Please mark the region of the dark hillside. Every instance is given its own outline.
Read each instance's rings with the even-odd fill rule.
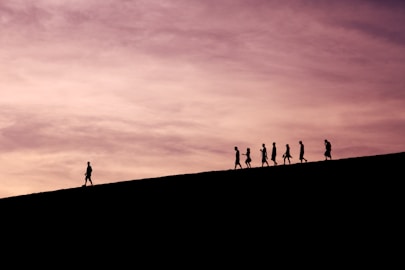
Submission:
[[[402,168],[405,161],[405,152],[392,154],[304,163],[300,164],[282,165],[260,168],[205,172],[200,173],[169,176],[147,179],[126,181],[115,183],[96,185],[92,187],[80,187],[26,195],[0,199],[0,207],[4,209],[19,208],[19,211],[29,211],[33,209],[45,213],[55,213],[55,207],[59,211],[72,211],[76,212],[91,207],[95,212],[102,209],[103,216],[110,211],[115,212],[120,211],[130,212],[136,209],[142,211],[148,207],[157,210],[174,207],[179,214],[192,206],[193,211],[206,210],[217,212],[223,207],[230,211],[265,211],[277,205],[279,210],[290,207],[297,209],[304,206],[312,209],[323,208],[330,210],[348,205],[355,207],[381,203],[379,199],[384,199],[384,205],[388,201],[395,200],[402,177]]]
[[[42,242],[44,238],[56,240],[56,248],[70,242],[75,245],[85,239],[95,241],[101,246],[91,248],[123,249],[122,242],[154,250],[157,244],[169,250],[174,249],[173,245],[182,245],[183,252],[190,252],[194,248],[208,246],[210,250],[223,254],[223,249],[232,250],[237,249],[246,251],[265,245],[277,249],[278,254],[287,249],[296,248],[303,254],[315,252],[317,257],[336,259],[340,258],[343,245],[345,253],[355,254],[359,260],[359,249],[373,253],[391,248],[391,240],[397,239],[403,211],[403,169],[405,161],[405,152],[391,154],[258,168],[206,172],[137,180],[52,191],[0,199],[3,232],[8,232],[6,225],[15,231],[18,227],[18,235],[30,238],[34,235]],[[106,240],[115,243],[106,247]],[[300,257],[301,261],[315,257]]]

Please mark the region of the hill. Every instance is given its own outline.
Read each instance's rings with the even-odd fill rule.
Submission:
[[[392,200],[391,194],[398,192],[397,188],[401,177],[401,168],[405,161],[405,152],[391,154],[304,163],[245,169],[206,172],[127,181],[85,187],[81,187],[31,194],[0,199],[0,205],[1,209],[20,207],[19,211],[35,209],[42,212],[54,213],[56,208],[62,211],[77,211],[91,207],[95,213],[97,209],[103,209],[103,215],[107,214],[111,209],[129,212],[144,206],[158,210],[172,207],[179,213],[191,207],[193,212],[204,209],[211,212],[219,212],[221,207],[226,208],[226,212],[235,211],[239,212],[249,207],[249,214],[253,211],[267,211],[277,205],[279,209],[298,209],[304,207],[330,211],[350,204],[354,207],[364,201],[369,205],[377,202],[378,198]]]
[[[106,260],[113,255],[122,259],[110,261],[115,266],[133,263],[133,256],[161,258],[184,265],[190,260],[195,264],[206,266],[219,263],[249,266],[255,265],[268,266],[273,264],[323,266],[324,260],[328,261],[328,266],[364,265],[364,261],[372,259],[369,265],[386,267],[396,260],[386,258],[399,253],[393,244],[402,229],[402,168],[405,161],[405,152],[391,154],[258,168],[205,172],[129,181],[45,192],[0,199],[0,208],[3,232],[13,239],[11,245],[3,241],[3,246],[10,247],[17,244],[26,248],[26,253],[30,254],[38,248],[38,243],[62,262],[70,261],[72,257],[70,248],[82,246],[91,249],[98,262]],[[88,250],[80,250],[79,258]],[[247,254],[254,257],[254,261],[246,258]],[[269,256],[276,258],[268,261]]]

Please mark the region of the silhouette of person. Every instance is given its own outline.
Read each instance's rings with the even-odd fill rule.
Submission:
[[[241,154],[246,156],[246,158],[245,163],[247,167],[247,168],[251,168],[251,163],[250,165],[251,159],[250,152],[250,148],[247,148],[246,152],[247,153]]]
[[[330,161],[332,158],[331,154],[332,148],[331,143],[326,139],[324,140],[325,148],[325,154],[324,152],[325,159],[326,161],[329,157]]]
[[[300,148],[300,154],[299,158],[302,164],[303,160],[305,160],[306,163],[307,161],[308,160],[304,158],[304,145],[301,140],[300,142],[299,140]]]
[[[285,164],[286,159],[288,160],[289,164],[291,164],[290,159],[291,158],[292,158],[291,154],[290,153],[290,148],[289,144],[286,144],[286,150],[284,154],[283,153],[284,162],[284,166]]]
[[[92,172],[92,168],[89,161],[88,160],[87,165],[86,171],[84,175],[85,175],[85,182],[83,186],[86,186],[87,185],[87,181],[89,181],[92,186],[93,184],[93,183],[91,179]]]
[[[269,166],[267,159],[268,159],[267,152],[267,150],[264,143],[262,145],[263,148],[261,149],[260,150],[262,154],[262,168],[266,162],[267,166]]]
[[[276,144],[274,141],[273,143],[271,157],[272,162],[273,160],[274,165],[277,165],[276,158],[277,152],[276,148]]]
[[[240,153],[238,147],[235,146],[234,148],[236,152],[235,153],[235,169],[236,169],[238,165],[241,169],[242,167],[240,163]]]

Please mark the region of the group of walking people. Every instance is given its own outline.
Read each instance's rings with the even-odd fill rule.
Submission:
[[[261,154],[261,159],[262,167],[266,166],[264,165],[270,166],[268,162],[268,157],[266,145],[263,142],[261,150],[260,148]],[[289,144],[286,144],[286,149],[282,156],[283,158],[284,166],[288,161],[288,164],[291,164],[291,158],[293,158],[291,154]],[[332,159],[331,152],[331,143],[326,139],[324,140],[325,148],[325,153],[324,151],[325,160]],[[240,152],[237,146],[234,147],[235,153],[235,165],[234,169],[242,168],[240,161]],[[245,163],[247,168],[251,168],[251,161],[252,163],[250,148],[248,147],[245,153],[241,154],[246,156]],[[300,147],[299,155],[299,159],[301,163],[309,161],[303,156],[305,152],[303,143],[300,139],[299,143]],[[271,162],[272,160],[274,166],[278,164],[276,160],[277,152],[276,144],[274,141],[272,144],[271,158]]]
[[[93,183],[91,178],[92,172],[92,166],[88,160],[85,175],[85,182],[83,187],[87,186],[88,181],[92,187]],[[261,154],[261,158],[262,168],[266,165],[269,166],[266,146],[263,142],[261,150],[260,148]],[[282,156],[285,165],[287,160],[290,165],[291,163],[290,158],[293,158],[290,152],[290,148],[289,144],[286,144],[286,150]],[[331,152],[331,143],[325,139],[325,160],[332,159]],[[251,161],[252,163],[250,148],[248,147],[245,153],[241,154],[246,156],[245,163],[247,168],[251,168]],[[236,153],[235,158],[235,169],[240,168],[242,169],[242,166],[240,162],[240,152],[237,146],[234,147]],[[276,160],[277,152],[276,143],[273,141],[271,155],[271,159],[274,165],[278,165]],[[304,157],[304,145],[302,141],[299,141],[300,148],[299,157],[300,163],[309,161]]]

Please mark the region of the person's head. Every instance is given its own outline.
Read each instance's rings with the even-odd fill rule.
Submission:
[[[90,165],[90,161],[88,161],[87,164]]]
[[[273,146],[274,145],[277,143],[273,142]]]
[[[302,141],[299,141],[299,144],[302,144]]]
[[[238,149],[236,145],[234,148],[236,151]]]

